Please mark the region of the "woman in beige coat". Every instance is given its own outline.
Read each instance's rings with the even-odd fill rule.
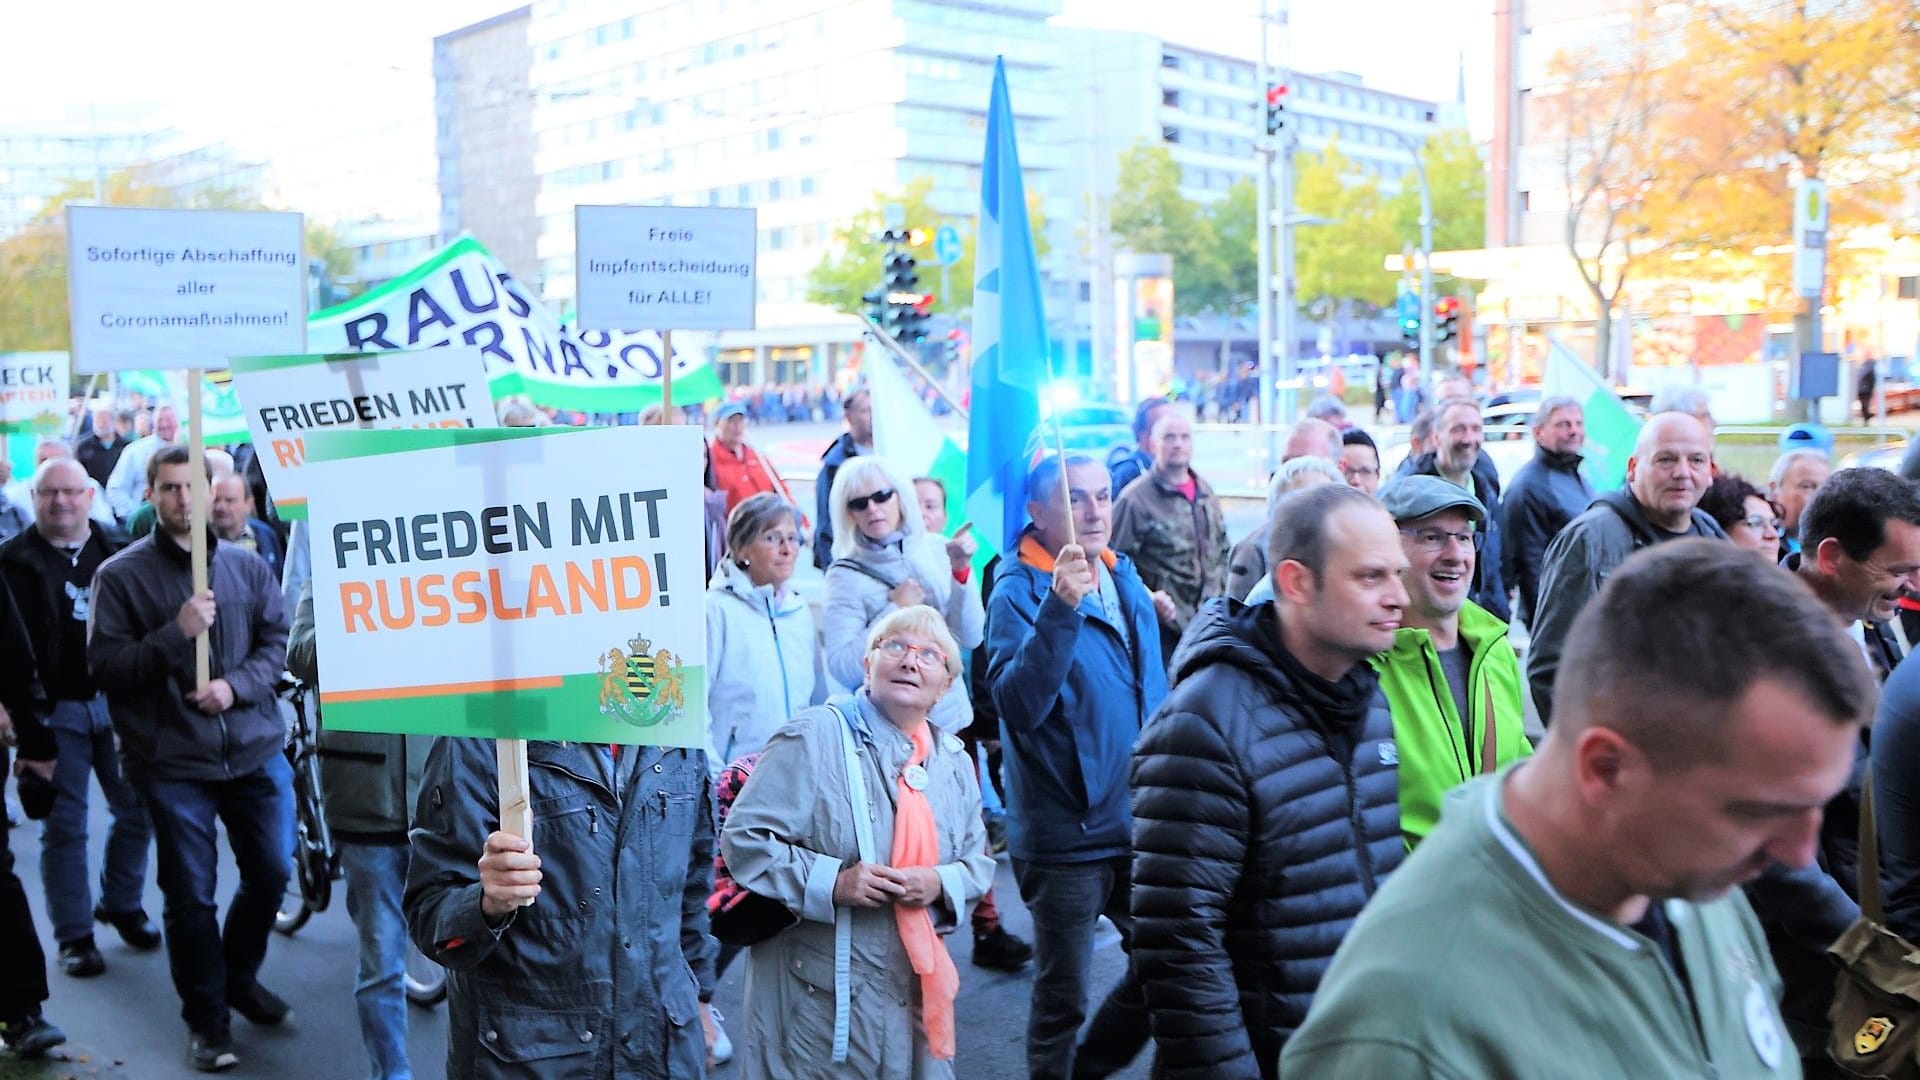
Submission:
[[[727,864],[741,886],[785,904],[801,922],[752,948],[745,997],[746,1019],[740,1063],[743,1080],[794,1080],[847,1077],[862,1080],[944,1080],[953,1076],[951,990],[958,982],[943,942],[911,933],[922,908],[937,934],[957,927],[992,882],[994,863],[986,854],[977,777],[959,741],[928,724],[928,714],[959,672],[959,649],[938,612],[915,605],[881,617],[867,638],[863,685],[856,693],[804,711],[772,738],[727,818],[721,841]],[[932,813],[928,830],[905,845],[933,853],[922,859],[898,858],[896,810],[911,823],[906,800],[923,796]],[[848,785],[850,757],[857,786]]]

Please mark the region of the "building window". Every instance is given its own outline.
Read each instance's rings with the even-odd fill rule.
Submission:
[[[1175,54],[1163,52],[1161,59],[1161,66],[1166,69],[1179,71],[1182,66],[1180,58]]]
[[[813,177],[804,177],[800,179],[799,192],[802,197],[812,196],[817,192],[817,180]]]
[[[1180,130],[1176,127],[1163,127],[1162,132],[1163,141],[1168,143],[1177,144],[1181,142],[1181,135]]]
[[[1177,90],[1169,89],[1163,90],[1162,101],[1163,106],[1171,108],[1180,108],[1180,95]]]
[[[784,197],[784,182],[780,179],[772,179],[767,182],[767,201],[778,201]]]

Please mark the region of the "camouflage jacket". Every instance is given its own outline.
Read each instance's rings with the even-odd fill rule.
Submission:
[[[1148,589],[1165,591],[1174,599],[1176,622],[1164,625],[1163,645],[1168,653],[1203,600],[1225,594],[1230,550],[1221,506],[1209,484],[1195,472],[1197,498],[1191,503],[1178,489],[1160,484],[1149,470],[1127,486],[1114,506],[1111,547],[1130,556]]]

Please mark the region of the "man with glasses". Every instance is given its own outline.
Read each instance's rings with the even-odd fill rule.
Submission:
[[[1635,550],[1687,536],[1727,539],[1719,524],[1696,506],[1712,480],[1712,438],[1698,420],[1684,413],[1664,413],[1651,417],[1641,430],[1627,468],[1626,487],[1600,495],[1592,506],[1560,531],[1545,552],[1531,631],[1527,672],[1533,699],[1543,723],[1551,724],[1554,679],[1560,670],[1566,636],[1579,612],[1598,591],[1608,575]]]
[[[1413,461],[1406,474],[1438,476],[1473,494],[1487,512],[1481,557],[1473,570],[1471,599],[1504,622],[1511,617],[1506,583],[1502,576],[1502,541],[1499,525],[1501,514],[1501,483],[1497,467],[1483,451],[1484,431],[1480,407],[1470,396],[1443,397],[1436,409],[1430,449]]]
[[[1377,444],[1364,430],[1354,427],[1342,432],[1338,467],[1347,485],[1371,495],[1377,494],[1382,480],[1381,463]]]
[[[1400,828],[1410,848],[1424,839],[1439,819],[1442,797],[1457,785],[1532,752],[1524,733],[1523,685],[1508,626],[1468,598],[1468,587],[1479,551],[1486,511],[1472,495],[1436,477],[1412,476],[1392,482],[1379,496],[1395,520],[1409,568],[1404,580],[1409,600],[1391,649],[1371,659],[1392,714],[1400,761]]]
[[[47,725],[52,737],[47,756],[23,746],[21,767],[52,783],[56,793],[41,845],[41,873],[62,972],[77,979],[101,974],[107,968],[92,933],[95,921],[112,925],[126,944],[143,951],[160,947],[161,935],[142,909],[150,831],[147,813],[121,771],[119,752],[105,701],[87,667],[87,628],[95,570],[125,545],[125,537],[90,521],[94,492],[84,466],[70,457],[55,457],[40,465],[33,484],[35,525],[0,546],[0,578],[17,600],[49,706]],[[96,775],[112,816],[101,872],[99,904],[94,905],[88,872],[89,789]]]
[[[1518,616],[1530,626],[1546,549],[1562,528],[1589,508],[1595,498],[1593,488],[1581,471],[1585,438],[1584,408],[1573,397],[1557,396],[1542,400],[1534,418],[1535,457],[1516,472],[1506,490],[1501,511],[1503,579],[1518,590]]]

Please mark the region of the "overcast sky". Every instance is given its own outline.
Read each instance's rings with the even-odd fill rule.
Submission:
[[[0,122],[61,119],[65,109],[99,103],[154,103],[171,122],[202,138],[226,140],[253,155],[273,157],[290,183],[328,191],[343,204],[391,206],[396,217],[431,211],[433,198],[431,42],[435,35],[511,8],[501,0],[334,0],[319,6],[240,0],[191,0],[181,3],[100,0],[82,4],[11,4],[0,40]],[[1369,85],[1442,101],[1455,96],[1457,56],[1465,49],[1470,109],[1477,135],[1486,136],[1492,0],[1306,0],[1291,13],[1290,62],[1305,71],[1344,70],[1361,74]],[[1251,44],[1260,0],[1064,0],[1065,19],[1077,23],[1142,29],[1197,47],[1244,55]],[[325,213],[305,191],[299,194],[311,212]]]

